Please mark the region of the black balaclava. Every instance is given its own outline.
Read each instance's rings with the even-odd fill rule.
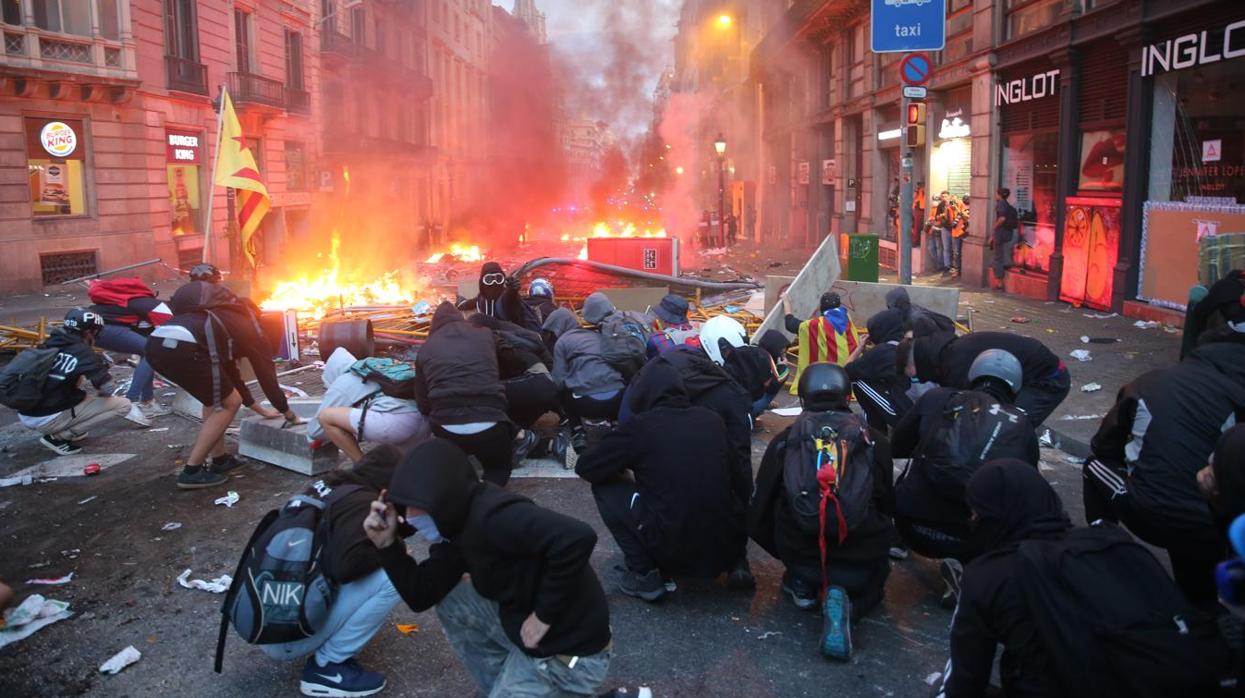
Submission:
[[[970,478],[966,490],[968,504],[976,515],[973,531],[973,541],[977,550],[983,553],[1027,539],[1056,537],[1072,526],[1057,494],[1035,467],[1018,459],[996,459],[986,463]]]
[[[875,314],[866,322],[870,341],[877,346],[891,341],[898,341],[902,339],[905,333],[903,314],[899,309],[888,309]]]
[[[414,507],[430,515],[442,535],[452,540],[462,534],[472,499],[478,487],[483,487],[465,453],[450,441],[435,438],[421,444],[409,453],[398,466],[389,485],[388,499],[396,505]]]
[[[486,262],[481,269],[478,285],[479,297],[477,303],[477,310],[488,315],[495,315],[496,303],[505,290],[504,277],[504,270],[498,262]],[[501,275],[503,283],[486,285],[483,280],[489,275]]]
[[[1220,506],[1215,513],[1225,528],[1238,516],[1245,513],[1245,424],[1238,424],[1222,434],[1215,449],[1212,463]]]
[[[725,360],[723,368],[750,396],[753,401],[757,400],[764,394],[767,381],[774,377],[773,361],[767,351],[761,347],[752,345],[747,345],[743,347],[735,348]]]

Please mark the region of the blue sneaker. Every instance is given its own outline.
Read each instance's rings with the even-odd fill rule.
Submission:
[[[386,687],[386,680],[382,674],[364,669],[353,659],[340,663],[330,663],[321,667],[313,656],[308,658],[301,677],[300,692],[305,696],[336,698],[349,698],[359,696],[368,696],[378,693]]]
[[[845,661],[850,660],[852,652],[851,627],[851,602],[845,590],[838,586],[831,586],[827,591],[823,609],[823,631],[820,644],[822,654],[829,658]]]

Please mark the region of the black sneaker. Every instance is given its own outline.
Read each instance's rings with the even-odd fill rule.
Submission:
[[[727,579],[727,585],[728,589],[736,591],[754,591],[756,588],[756,582],[747,560],[744,559],[737,563],[734,567],[728,574]]]
[[[227,483],[229,478],[222,474],[216,473],[203,466],[191,466],[187,465],[177,478],[177,488],[190,490],[197,489],[202,489],[216,486]]]
[[[532,453],[535,448],[541,441],[540,437],[531,429],[526,429],[520,437],[515,441],[512,465],[516,467]]]
[[[652,570],[645,574],[641,574],[626,568],[623,573],[619,583],[619,590],[626,595],[642,599],[649,602],[656,602],[666,594],[666,587],[660,573],[656,570]]]
[[[851,602],[845,590],[838,586],[830,586],[827,592],[823,608],[823,631],[820,644],[821,653],[827,657],[844,661],[850,660],[852,653],[851,622]]]
[[[330,663],[320,667],[313,654],[306,662],[300,682],[300,692],[306,696],[336,698],[346,698],[376,694],[385,688],[386,682],[384,675],[380,673],[366,670],[353,659],[340,663]]]
[[[943,560],[940,566],[940,573],[945,584],[946,588],[940,602],[941,607],[948,610],[954,610],[958,604],[961,587],[961,579],[963,572],[962,564],[957,560],[948,558]]]
[[[802,610],[813,610],[817,605],[817,590],[802,579],[787,573],[783,577],[781,588],[784,593],[789,596],[796,607]]]
[[[217,458],[212,458],[208,468],[212,473],[223,474],[231,471],[245,464],[245,461],[238,458],[232,454],[227,454]]]
[[[62,456],[74,455],[80,453],[82,449],[67,440],[55,438],[49,435],[45,435],[40,438],[39,443],[49,449]]]

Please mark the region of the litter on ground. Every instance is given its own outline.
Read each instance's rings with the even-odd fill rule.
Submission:
[[[72,616],[68,602],[46,599],[42,595],[34,594],[26,598],[18,607],[6,611],[0,631],[0,648],[28,637],[41,628]]]
[[[46,586],[67,584],[72,581],[74,574],[75,573],[71,572],[68,574],[58,578],[39,578],[26,580],[26,585],[41,585]]]
[[[1083,350],[1074,350],[1070,352],[1070,356],[1078,361],[1085,362],[1092,361],[1092,357],[1090,351],[1081,349]]]
[[[1101,385],[1095,382],[1091,382],[1086,384],[1082,386],[1081,391],[1087,393],[1094,392],[1098,391],[1102,389]]]
[[[223,505],[230,508],[240,500],[239,494],[235,491],[228,491],[226,495],[213,501],[215,505]]]
[[[114,675],[118,673],[128,666],[135,663],[140,659],[142,655],[133,645],[127,647],[112,657],[99,667],[99,671],[105,674]]]
[[[199,579],[188,579],[193,570],[187,567],[177,578],[179,585],[185,588],[192,589],[199,589],[213,593],[223,593],[227,591],[232,582],[232,576],[225,574],[210,581],[206,581]]]

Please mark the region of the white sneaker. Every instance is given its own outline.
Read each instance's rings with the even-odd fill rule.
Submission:
[[[137,403],[132,403],[129,413],[123,418],[145,428],[152,426],[152,423]]]
[[[154,401],[137,403],[140,409],[149,420],[158,417],[167,415],[171,413],[171,409],[153,400]]]

